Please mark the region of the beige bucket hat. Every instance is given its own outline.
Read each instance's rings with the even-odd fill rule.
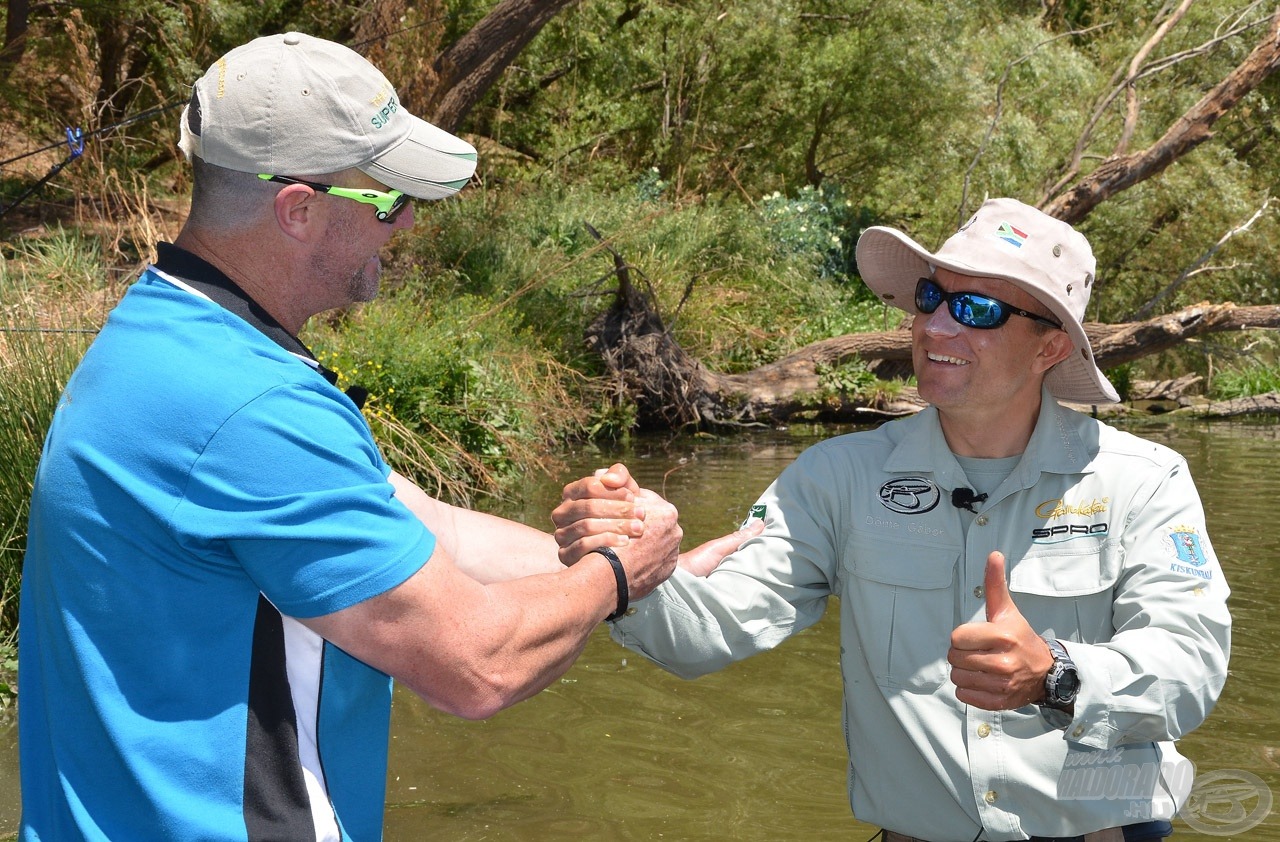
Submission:
[[[197,82],[181,120],[181,150],[213,165],[237,171],[292,176],[327,174],[355,167],[391,188],[420,199],[443,199],[464,187],[476,169],[476,150],[469,143],[409,113],[399,101],[393,86],[369,61],[345,46],[296,32],[258,38],[225,54]]]
[[[1091,404],[1119,402],[1118,393],[1095,363],[1092,349],[1082,325],[1095,276],[1096,262],[1086,238],[1064,222],[1011,198],[990,199],[933,254],[902,232],[881,225],[866,229],[855,246],[858,270],[865,283],[883,300],[911,314],[918,314],[914,301],[916,282],[941,267],[970,276],[1003,279],[1023,289],[1046,307],[1063,326],[1075,346],[1075,352],[1052,368],[1046,376],[1045,385],[1054,396],[1068,402]]]

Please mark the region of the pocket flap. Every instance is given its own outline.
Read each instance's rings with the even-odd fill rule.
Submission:
[[[856,534],[852,540],[852,551],[845,554],[851,572],[857,577],[884,584],[923,589],[936,589],[949,587],[952,583],[956,562],[960,552],[958,547],[912,540],[909,544]]]
[[[1120,549],[1109,542],[1105,542],[1090,551],[1038,553],[1025,556],[1012,566],[1009,576],[1009,591],[1042,596],[1077,596],[1097,593],[1111,588],[1116,583],[1120,568]]]

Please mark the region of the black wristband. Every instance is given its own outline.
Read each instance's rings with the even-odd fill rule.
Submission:
[[[608,547],[602,547],[591,551],[603,556],[609,563],[613,570],[617,587],[617,601],[616,610],[605,618],[605,622],[611,622],[621,617],[627,610],[629,603],[629,591],[626,574],[620,559],[614,550]]]

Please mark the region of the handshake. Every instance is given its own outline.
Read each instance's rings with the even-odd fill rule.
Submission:
[[[686,553],[678,552],[684,533],[678,522],[678,512],[675,506],[651,490],[640,488],[623,464],[615,464],[565,486],[562,501],[552,512],[560,561],[567,566],[602,548],[613,550],[621,561],[630,598],[639,599],[651,593],[679,567],[696,576],[706,576],[745,541],[763,530],[763,522],[757,520],[734,532],[711,540]]]

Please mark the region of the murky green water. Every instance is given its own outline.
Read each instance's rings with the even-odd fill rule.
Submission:
[[[436,712],[405,691],[398,695],[394,714],[386,832],[388,842],[432,840],[866,840],[877,830],[852,818],[845,795],[835,610],[824,621],[776,650],[697,681],[682,682],[617,646],[600,629],[577,665],[548,691],[485,722],[464,722]],[[1188,459],[1206,505],[1213,540],[1232,587],[1235,624],[1231,673],[1222,701],[1207,723],[1180,743],[1202,777],[1239,769],[1256,776],[1280,800],[1280,618],[1270,604],[1280,589],[1280,526],[1272,510],[1280,496],[1280,425],[1177,423],[1130,428],[1181,451]],[[680,508],[688,546],[733,528],[758,493],[806,446],[831,431],[795,430],[785,433],[642,442],[625,451],[575,455],[564,477],[537,482],[507,515],[545,528],[563,481],[622,457],[646,486],[663,491]],[[0,732],[0,832],[13,831],[17,822],[16,751],[12,729]],[[1280,842],[1279,802],[1265,821],[1237,838]],[[1210,803],[1208,818],[1229,822],[1233,801]],[[1177,840],[1214,839],[1178,821]],[[1236,792],[1244,811],[1257,807],[1257,797]]]

